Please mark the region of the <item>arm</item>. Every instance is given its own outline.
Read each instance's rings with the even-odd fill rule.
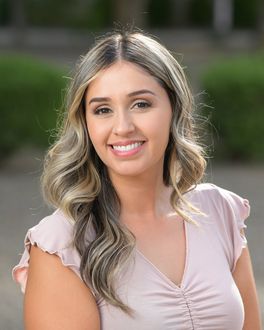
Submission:
[[[244,323],[243,330],[261,330],[261,321],[260,310],[258,301],[256,288],[252,266],[249,251],[247,247],[243,249],[243,251],[240,257],[237,262],[235,269],[233,273],[233,277],[240,292],[243,301],[245,312],[245,319]]]
[[[90,290],[79,278],[72,270],[67,267],[63,266],[59,257],[44,252],[36,246],[32,246],[30,253],[30,260],[28,276],[24,302],[24,314],[25,330],[98,330],[100,329],[99,314],[95,300]]]

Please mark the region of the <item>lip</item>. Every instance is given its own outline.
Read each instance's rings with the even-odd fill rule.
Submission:
[[[134,141],[130,141],[120,142],[109,145],[107,146],[111,149],[110,150],[115,156],[123,158],[133,156],[140,152],[145,145],[145,142],[147,141],[137,140],[138,141],[132,140]],[[135,148],[130,150],[124,151],[114,149],[112,146],[124,146],[135,143],[139,143],[137,142],[143,142],[142,144]]]
[[[146,141],[142,140],[128,140],[126,141],[120,141],[113,143],[108,144],[108,146],[126,146],[131,144],[143,142],[143,143]]]

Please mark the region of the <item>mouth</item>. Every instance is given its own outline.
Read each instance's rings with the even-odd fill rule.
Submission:
[[[122,152],[130,151],[138,148],[146,142],[144,141],[136,141],[138,142],[134,142],[129,144],[123,145],[119,144],[109,145],[113,148],[111,149]]]
[[[141,150],[143,145],[146,141],[128,141],[126,142],[117,142],[113,144],[109,144],[109,146],[114,154],[117,156],[124,157],[129,157],[135,155]]]

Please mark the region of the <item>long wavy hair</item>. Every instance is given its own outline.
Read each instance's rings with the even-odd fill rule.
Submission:
[[[85,116],[85,95],[90,83],[100,71],[121,60],[133,63],[141,67],[158,81],[168,94],[173,112],[169,140],[165,153],[163,177],[166,185],[172,187],[171,204],[177,213],[186,221],[195,223],[191,218],[190,211],[199,212],[195,207],[189,204],[184,194],[194,188],[203,176],[206,164],[202,147],[198,142],[193,118],[194,102],[183,70],[172,54],[154,38],[138,30],[113,31],[99,39],[86,55],[82,57],[77,65],[75,74],[68,89],[65,105],[65,116],[56,141],[46,155],[42,180],[42,187],[45,200],[54,207],[60,209],[74,224],[74,234],[73,243],[81,257],[80,272],[84,281],[92,290],[95,296],[101,298],[129,314],[133,311],[118,298],[115,288],[115,279],[131,257],[135,244],[135,236],[119,222],[120,208],[120,201],[108,175],[107,169],[96,153],[88,134]]]

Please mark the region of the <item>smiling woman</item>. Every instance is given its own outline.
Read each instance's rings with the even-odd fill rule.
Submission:
[[[201,183],[206,165],[203,149],[198,143],[193,120],[193,100],[182,69],[170,52],[153,38],[139,31],[122,31],[108,34],[98,41],[80,61],[68,92],[65,120],[57,141],[47,153],[42,182],[44,197],[56,209],[54,213],[29,230],[25,240],[25,250],[20,262],[14,269],[13,276],[25,292],[25,329],[59,329],[146,330],[181,330],[200,329],[223,330],[260,329],[259,311],[252,268],[243,230],[244,220],[249,214],[249,201],[212,184]]]

